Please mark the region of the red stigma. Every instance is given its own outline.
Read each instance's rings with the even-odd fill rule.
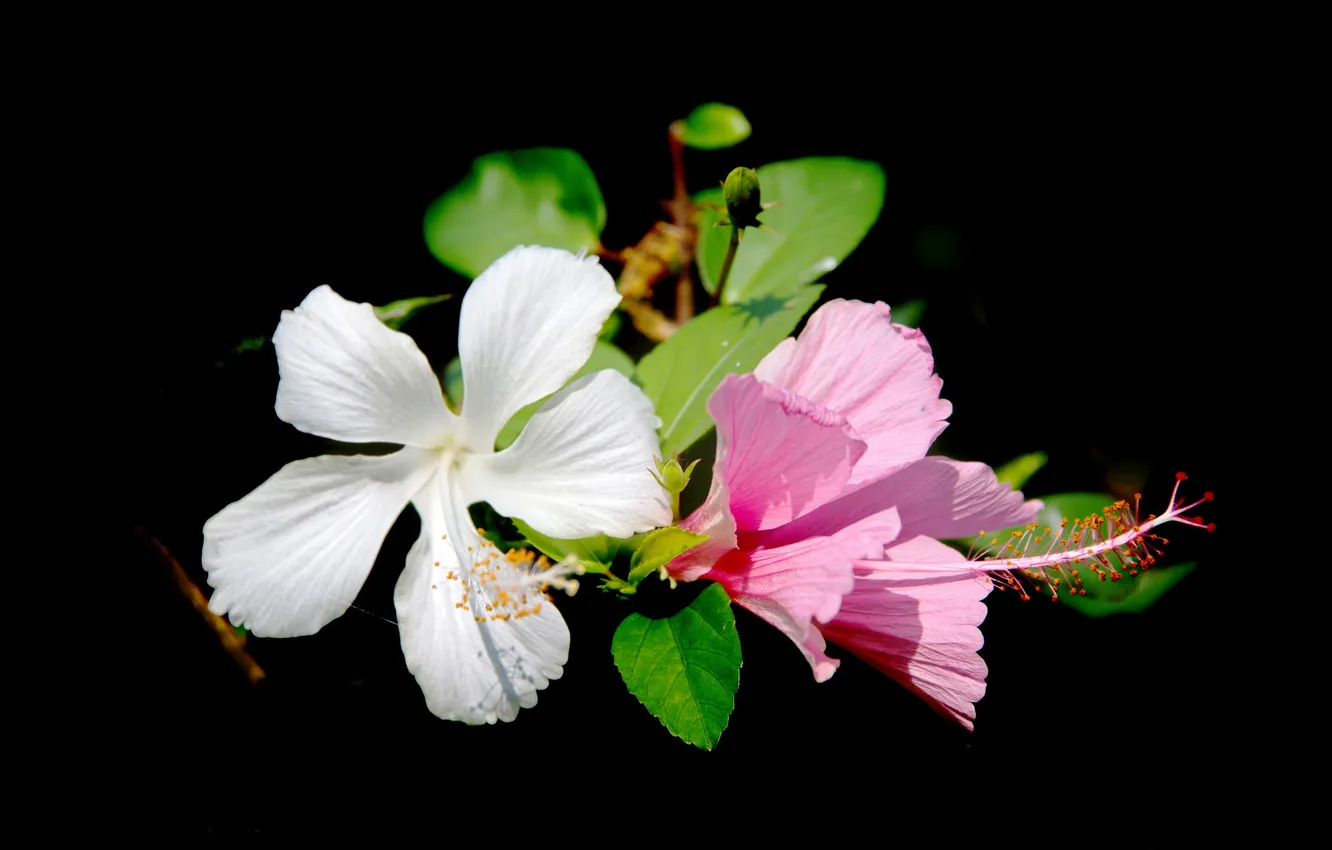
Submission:
[[[1185,472],[1179,471],[1176,475],[1176,480],[1181,482],[1187,480],[1187,476]]]
[[[1214,493],[1211,491],[1206,491],[1204,494],[1204,500],[1211,501],[1215,499]]]
[[[1216,528],[1216,522],[1209,522],[1206,527],[1209,533],[1211,532],[1215,532]]]

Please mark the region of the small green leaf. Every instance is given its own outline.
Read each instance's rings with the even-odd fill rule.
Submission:
[[[632,379],[634,372],[634,363],[623,351],[611,343],[598,339],[587,362],[575,373],[570,382],[591,373],[611,368]],[[505,448],[515,440],[523,428],[550,396],[546,396],[522,408],[503,426],[496,439],[496,450]],[[446,367],[444,378],[445,393],[458,409],[462,404],[465,390],[460,361],[456,356]]]
[[[220,359],[215,362],[215,368],[222,368],[234,357],[252,351],[256,351],[264,348],[268,341],[267,336],[255,336],[245,338],[239,343],[231,349]]]
[[[490,154],[476,159],[468,176],[434,202],[425,213],[424,229],[427,245],[438,260],[466,277],[473,278],[508,250],[519,245],[543,245],[575,251],[584,248],[595,251],[607,219],[602,193],[587,163],[572,149],[539,148]]]
[[[777,232],[746,231],[729,277],[723,299],[728,305],[766,295],[787,296],[836,267],[862,240],[876,220],[885,200],[885,174],[874,162],[843,158],[807,158],[771,164],[757,169],[764,201],[782,204],[762,214],[762,221]],[[727,248],[729,229],[713,227],[722,214],[704,206],[699,225],[698,259],[702,283],[709,293],[714,291]],[[722,204],[723,194],[719,187],[699,194],[694,201]]]
[[[702,313],[646,355],[637,366],[637,378],[663,422],[660,432],[663,457],[684,451],[713,426],[706,409],[707,399],[726,374],[751,372],[762,358],[795,328],[801,318],[819,298],[823,286],[805,286],[783,297],[769,296],[744,303],[721,306]]]
[[[526,539],[541,552],[553,560],[561,560],[571,554],[577,558],[587,572],[609,574],[613,561],[622,543],[619,539],[601,535],[575,540],[556,539],[542,534],[518,518],[512,518],[513,524]]]
[[[636,585],[648,576],[656,572],[664,565],[682,553],[701,544],[708,539],[708,535],[695,533],[678,527],[671,526],[658,529],[648,534],[641,545],[632,556],[628,578],[630,584]]]
[[[390,328],[399,329],[418,312],[424,308],[451,298],[453,294],[444,294],[436,296],[421,297],[398,300],[382,306],[377,306],[373,308],[377,318]]]
[[[926,301],[922,298],[914,298],[891,307],[891,319],[894,323],[913,328],[918,328],[926,307]]]
[[[683,122],[681,137],[685,145],[696,149],[711,150],[734,146],[748,138],[752,130],[750,123],[744,114],[735,107],[719,103],[708,103],[697,107]]]
[[[1065,605],[1087,616],[1098,617],[1124,613],[1135,613],[1145,610],[1196,567],[1196,563],[1169,564],[1158,558],[1158,564],[1134,577],[1125,572],[1119,581],[1101,580],[1091,570],[1081,569],[1082,589],[1087,596],[1075,595],[1061,588],[1058,604]],[[1114,503],[1116,499],[1108,494],[1081,492],[1073,492],[1042,497],[1044,504],[1035,521],[1041,527],[1057,528],[1060,521],[1066,517],[1070,522],[1092,515],[1101,516],[1103,508]],[[973,541],[978,545],[985,545],[996,539],[1002,544],[1020,526],[995,532],[991,531]],[[1110,558],[1118,565],[1117,555],[1111,554]]]
[[[654,620],[634,612],[619,625],[611,642],[614,660],[630,692],[674,735],[691,744],[710,751],[717,744],[733,710],[742,662],[741,649],[729,598],[721,585],[711,584],[689,606],[669,617]]]
[[[999,482],[1007,483],[1015,490],[1021,490],[1028,480],[1048,462],[1048,456],[1043,452],[1035,452],[1017,457],[995,470]],[[1102,506],[1110,503],[1105,501]]]

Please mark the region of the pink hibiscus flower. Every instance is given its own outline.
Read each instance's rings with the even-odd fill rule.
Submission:
[[[1072,563],[1113,549],[1129,559],[1151,557],[1146,542],[1154,522],[1187,521],[1177,507],[1144,524],[1124,511],[1107,529],[1075,523],[1059,552],[1026,557],[1033,534],[1002,551],[998,560],[971,560],[938,540],[973,536],[980,530],[1030,524],[1041,505],[998,481],[988,465],[925,456],[952,409],[942,398],[930,348],[921,332],[892,323],[888,306],[836,299],[814,312],[798,339],[786,339],[749,375],[729,375],[708,400],[719,438],[712,485],[707,501],[680,524],[710,539],[669,563],[668,572],[680,581],[704,578],[723,584],[734,601],[786,633],[807,658],[818,682],[831,677],[840,662],[824,653],[829,641],[853,653],[910,689],[939,712],[971,730],[988,669],[979,654],[985,597],[995,583],[1016,584],[1015,571],[1037,571],[1056,588],[1059,576],[1077,582]]]

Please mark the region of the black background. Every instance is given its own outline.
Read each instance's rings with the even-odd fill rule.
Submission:
[[[503,801],[483,818],[570,817],[575,810],[612,819],[688,805],[749,819],[731,796],[767,787],[814,813],[837,793],[954,797],[1036,822],[1091,805],[1108,826],[1147,813],[1184,821],[1205,804],[1179,800],[1177,789],[1211,782],[1230,755],[1215,710],[1228,699],[1219,671],[1228,652],[1226,482],[1216,431],[1224,417],[1220,355],[1235,334],[1221,289],[1235,245],[1221,226],[1229,194],[1213,143],[1230,121],[1213,103],[1177,88],[1124,79],[949,94],[911,103],[873,86],[832,99],[798,91],[645,85],[632,97],[519,88],[479,96],[442,89],[407,103],[370,84],[321,85],[295,74],[258,80],[220,73],[191,81],[188,97],[165,81],[136,97],[123,141],[135,210],[116,260],[131,271],[113,321],[125,338],[109,352],[129,450],[117,454],[110,556],[136,618],[122,634],[108,737],[136,767],[145,819],[178,824],[185,835],[226,840],[354,829],[376,834],[402,822],[449,833],[472,798]],[[403,664],[394,625],[354,609],[312,638],[249,641],[268,678],[252,688],[170,583],[135,527],[161,540],[202,588],[201,524],[292,459],[321,452],[320,442],[279,422],[271,410],[278,377],[271,347],[214,366],[241,338],[271,333],[280,313],[325,282],[350,299],[376,302],[463,289],[465,282],[429,256],[420,234],[423,208],[465,174],[472,157],[495,150],[547,145],[578,149],[599,179],[610,215],[604,243],[619,248],[642,237],[671,189],[666,124],[711,98],[740,105],[754,124],[754,137],[731,151],[688,153],[690,190],[711,186],[731,168],[811,155],[846,155],[879,161],[888,174],[886,207],[865,243],[828,278],[828,297],[928,301],[922,324],[955,411],[936,451],[995,464],[1037,449],[1051,457],[1026,492],[1140,488],[1153,511],[1165,504],[1177,469],[1188,470],[1193,490],[1215,489],[1215,535],[1179,528],[1167,559],[1200,561],[1200,568],[1147,613],[1091,620],[1058,605],[995,594],[984,628],[989,675],[974,734],[955,728],[893,682],[852,658],[821,686],[785,637],[738,610],[745,660],[735,712],[717,750],[706,754],[676,740],[626,692],[609,657],[610,637],[625,608],[591,589],[560,604],[574,632],[567,672],[513,723],[475,729],[432,718]],[[392,619],[392,585],[417,527],[409,511],[390,534],[357,606]],[[457,299],[415,318],[407,328],[437,366],[455,353]],[[955,233],[956,261],[937,268],[921,259],[923,232]],[[1243,447],[1229,446],[1224,459],[1243,462]]]

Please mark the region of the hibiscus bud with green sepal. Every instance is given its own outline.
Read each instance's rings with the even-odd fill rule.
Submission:
[[[696,459],[686,468],[682,468],[677,454],[676,455],[668,460],[658,460],[656,472],[652,473],[653,477],[670,495],[673,512],[673,519],[679,519],[679,495],[689,484],[693,470],[702,458]]]
[[[696,459],[685,468],[681,467],[679,456],[677,455],[669,459],[657,462],[657,470],[653,475],[659,484],[670,493],[677,494],[683,491],[689,484],[693,470],[702,459]]]
[[[730,223],[737,227],[761,227],[757,217],[764,209],[761,200],[761,188],[757,174],[752,168],[738,167],[730,172],[723,184],[723,196]]]

